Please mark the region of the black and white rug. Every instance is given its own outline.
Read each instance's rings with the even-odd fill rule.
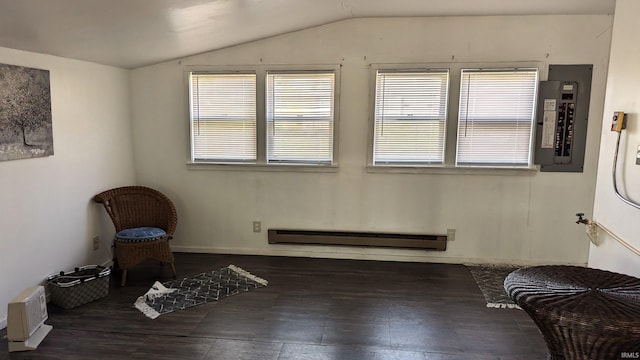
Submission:
[[[154,319],[163,314],[203,304],[208,302],[220,300],[229,296],[266,286],[269,282],[233,265],[228,266],[208,273],[204,273],[188,278],[179,279],[162,283],[156,282],[149,291],[137,299],[134,306],[148,317]]]
[[[486,307],[495,308],[519,308],[519,306],[513,302],[507,294],[504,288],[504,280],[508,274],[515,270],[517,270],[519,267],[507,265],[467,265],[477,284],[484,296],[487,303]]]

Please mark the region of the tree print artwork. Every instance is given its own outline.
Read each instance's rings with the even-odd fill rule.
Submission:
[[[0,161],[49,156],[53,155],[53,146],[51,104],[49,71],[45,70],[10,65],[0,64]]]

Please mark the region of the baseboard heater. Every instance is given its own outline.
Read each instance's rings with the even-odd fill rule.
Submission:
[[[382,247],[403,248],[409,248],[442,251],[446,251],[447,235],[433,235],[386,233],[339,231],[297,230],[281,229],[268,229],[268,240],[269,244],[293,244],[326,245],[357,246]]]

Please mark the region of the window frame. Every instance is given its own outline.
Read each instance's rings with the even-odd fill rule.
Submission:
[[[540,70],[536,67],[525,68],[521,67],[516,68],[510,67],[473,68],[467,67],[463,67],[460,71],[460,78],[462,82],[462,72],[466,71],[470,74],[475,73],[479,73],[483,74],[492,73],[535,72],[534,86],[532,95],[533,99],[531,106],[531,115],[529,119],[524,121],[514,120],[502,120],[484,121],[480,120],[477,124],[487,124],[494,123],[513,124],[524,123],[528,124],[530,128],[529,133],[527,153],[527,164],[510,164],[502,162],[464,162],[460,161],[460,156],[461,140],[458,133],[456,137],[456,156],[455,161],[456,167],[470,167],[493,168],[530,168],[533,164],[535,133],[536,126],[535,122],[536,114],[538,89],[540,80]],[[462,93],[459,96],[459,104],[456,124],[458,130],[462,127],[461,122],[463,121],[467,122],[468,118],[462,119],[460,115],[460,105],[463,100]],[[462,84],[458,90],[462,90]],[[470,120],[473,123],[477,120]]]
[[[303,77],[306,75],[325,74],[333,74],[332,84],[333,92],[331,111],[331,116],[326,118],[306,118],[307,121],[330,121],[332,129],[331,135],[331,151],[332,149],[331,159],[328,163],[325,161],[315,161],[307,162],[299,160],[281,160],[269,159],[270,154],[269,151],[270,148],[269,137],[270,132],[268,127],[265,134],[266,144],[266,162],[270,165],[276,164],[293,165],[299,164],[313,166],[331,166],[336,160],[336,153],[334,152],[336,131],[335,127],[336,109],[335,105],[336,97],[336,75],[335,71],[321,70],[279,70],[267,69],[265,77],[265,110],[269,110],[269,100],[273,100],[268,97],[269,91],[269,82],[268,77],[271,75],[275,77],[282,75],[299,75]],[[277,120],[270,118],[269,114],[265,113],[265,126],[269,126],[271,123],[284,122],[293,121],[297,120],[297,116],[289,116],[285,119],[281,118]],[[275,108],[275,101],[273,105]]]
[[[438,167],[445,165],[446,151],[447,125],[449,106],[450,80],[450,72],[448,68],[415,68],[411,67],[401,68],[393,68],[391,69],[376,67],[372,74],[371,92],[372,90],[371,122],[370,145],[369,164],[373,166],[406,167],[404,166],[415,167],[431,166]],[[376,108],[378,96],[377,90],[378,88],[378,76],[380,72],[392,74],[395,73],[399,74],[416,73],[428,73],[441,74],[446,72],[446,92],[444,100],[444,112],[445,116],[443,120],[444,126],[442,136],[443,147],[442,148],[442,162],[430,161],[392,161],[375,163],[376,132]],[[433,119],[439,122],[440,119]]]
[[[336,172],[338,167],[340,108],[341,78],[341,64],[329,64],[321,65],[315,64],[313,65],[242,65],[232,66],[212,65],[208,66],[190,65],[184,65],[183,72],[186,93],[185,98],[186,118],[189,129],[187,143],[187,168],[197,170],[227,170],[250,171],[256,170],[273,171],[330,172]],[[333,139],[332,160],[330,164],[320,163],[307,163],[267,162],[267,155],[266,81],[267,72],[281,73],[334,72],[333,125]],[[256,77],[256,158],[255,162],[194,161],[193,154],[190,85],[190,78],[192,73],[232,74],[255,73]]]
[[[193,112],[193,107],[191,102],[193,95],[193,80],[192,76],[203,75],[223,76],[228,75],[252,75],[256,80],[255,86],[257,86],[257,76],[255,72],[251,71],[235,71],[231,72],[227,71],[223,72],[222,71],[210,72],[190,71],[187,78],[189,89],[188,101],[189,111],[189,124],[190,134],[189,138],[190,146],[190,161],[194,163],[213,163],[236,164],[250,164],[256,161],[252,159],[238,160],[219,158],[221,159],[208,159],[210,160],[200,159],[196,160],[195,153],[195,134]],[[257,126],[258,122],[257,115],[258,100],[256,97],[254,113],[256,128],[256,140],[257,138]],[[257,158],[257,143],[253,143],[256,147],[256,160]],[[254,95],[255,97],[257,94],[257,88]]]
[[[529,152],[529,166],[489,166],[457,165],[456,160],[460,90],[462,69],[515,69],[538,69],[538,82],[536,86],[536,103],[537,101],[537,91],[540,82],[546,80],[548,73],[548,64],[542,61],[512,61],[510,62],[481,62],[417,63],[376,63],[370,64],[369,101],[368,140],[368,147],[366,167],[367,171],[373,173],[425,173],[448,174],[511,174],[516,175],[530,173],[538,170],[539,166],[533,163],[534,150]],[[445,124],[444,164],[373,164],[374,147],[376,82],[376,75],[378,70],[390,71],[395,70],[412,70],[421,71],[449,69],[449,92],[447,98],[447,116]],[[536,107],[534,104],[534,119],[530,142],[530,147],[534,148]]]

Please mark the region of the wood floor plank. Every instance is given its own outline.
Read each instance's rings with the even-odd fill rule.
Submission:
[[[291,344],[285,344],[280,354],[279,360],[298,360],[302,359],[309,360],[331,360],[338,359],[361,360],[427,360],[425,354],[421,352],[398,350],[368,346],[321,345]]]
[[[210,303],[163,315],[153,321],[131,306],[136,298],[146,292],[155,280],[171,280],[170,268],[160,268],[156,262],[146,262],[130,271],[126,288],[119,287],[117,276],[112,276],[109,297],[70,310],[64,310],[49,304],[50,323],[55,328],[36,351],[22,353],[7,353],[6,330],[0,331],[0,359],[125,359],[129,358],[184,359],[368,359],[423,359],[445,360],[468,359],[545,359],[546,347],[538,329],[523,311],[512,309],[489,309],[467,268],[462,265],[231,255],[176,253],[177,277],[187,277],[233,264],[269,281],[268,286]]]
[[[209,360],[229,359],[240,360],[277,360],[284,343],[272,342],[265,342],[242,340],[231,340],[217,339],[213,341],[210,351],[206,355],[204,359]]]
[[[136,359],[172,360],[177,359],[190,359],[197,360],[204,359],[216,342],[210,338],[190,337],[162,336],[151,335],[146,337],[145,341],[138,346],[136,350],[129,355],[129,358]]]

